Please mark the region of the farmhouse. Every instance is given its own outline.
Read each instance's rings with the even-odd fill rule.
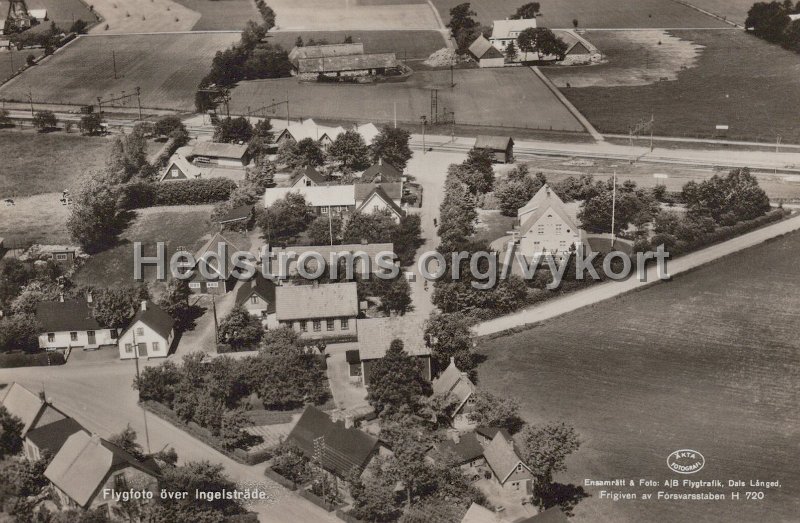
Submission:
[[[275,316],[276,310],[276,286],[273,281],[265,277],[258,271],[255,276],[249,281],[243,282],[236,292],[236,306],[241,306],[252,315],[268,321],[269,323],[276,324]]]
[[[301,285],[283,285],[275,288],[276,318],[279,325],[289,327],[297,331],[303,339],[334,341],[356,340],[360,334],[357,318],[359,314],[359,305],[356,282],[341,283]]]
[[[292,64],[293,74],[304,80],[313,80],[322,77],[334,78],[379,75],[383,75],[388,71],[398,69],[399,65],[394,53],[381,53],[365,54],[362,44],[339,44],[337,45],[295,47],[290,54],[290,60]]]
[[[476,139],[474,146],[475,149],[486,149],[493,154],[493,161],[500,163],[512,163],[514,159],[513,154],[514,140],[510,137],[504,137],[483,135],[479,135]]]
[[[125,331],[120,335],[118,344],[120,359],[167,357],[174,338],[174,321],[170,315],[150,300],[143,300],[138,311]]]
[[[519,252],[526,257],[536,257],[548,253],[555,255],[562,255],[568,253],[573,247],[581,243],[584,234],[576,224],[575,218],[564,203],[546,183],[523,208],[519,209],[517,218],[519,229],[516,235],[518,239]]]
[[[508,46],[511,42],[515,42],[519,36],[524,30],[537,27],[537,21],[534,17],[533,19],[499,20],[493,22],[492,33],[489,40],[498,51],[505,53]]]
[[[533,484],[533,475],[530,469],[523,462],[517,453],[512,440],[506,438],[505,434],[501,431],[484,447],[484,455],[486,463],[491,470],[493,478],[499,486],[508,491],[518,491],[524,494],[531,494]]]
[[[45,454],[53,456],[61,449],[70,436],[76,433],[81,432],[88,434],[88,431],[72,418],[68,417],[64,418],[36,428],[28,432],[25,438],[24,447],[25,456],[32,461],[36,461],[42,458]]]
[[[471,410],[475,400],[475,395],[476,387],[466,374],[460,371],[457,367],[453,358],[451,357],[450,364],[440,376],[432,381],[432,386],[434,394],[445,396],[449,396],[454,402],[452,409],[448,414],[455,428],[460,429],[470,428],[475,425],[469,421],[467,416]]]
[[[109,345],[115,345],[117,338],[117,330],[102,327],[94,317],[90,306],[91,302],[91,294],[87,294],[87,300],[70,300],[64,301],[62,296],[59,301],[51,302],[42,302],[37,305],[35,314],[38,323],[41,327],[41,333],[39,337],[39,347],[50,350],[62,350],[72,348],[94,349]]]
[[[401,207],[402,195],[402,183],[391,183],[389,184],[355,184],[355,190],[356,212],[374,213],[383,212],[388,212],[397,224],[406,214]]]
[[[431,349],[425,345],[421,326],[415,325],[396,317],[374,318],[360,320],[359,329],[358,350],[347,350],[346,357],[349,364],[351,380],[360,380],[365,385],[369,385],[371,369],[375,362],[385,357],[392,341],[397,339],[403,342],[404,351],[419,361],[423,377],[427,380],[431,381]]]
[[[359,244],[324,245],[316,246],[293,246],[285,248],[266,246],[262,252],[264,254],[271,252],[271,272],[280,278],[293,277],[298,274],[298,262],[300,258],[308,253],[319,253],[328,265],[333,254],[350,265],[349,258],[353,259],[353,272],[357,275],[378,273],[382,271],[377,262],[378,256],[382,253],[394,253],[393,243],[379,243],[372,244],[364,243]],[[310,257],[305,264],[307,272],[313,273],[317,268],[317,261]],[[283,268],[281,260],[286,258],[286,274],[283,274]],[[297,255],[289,259],[288,252]]]
[[[79,431],[70,436],[55,456],[43,474],[51,483],[63,509],[94,509],[101,508],[107,511],[109,517],[114,517],[114,508],[119,502],[112,498],[103,496],[103,489],[128,490],[129,486],[157,493],[159,470],[158,465],[151,459],[141,462],[129,453],[96,435],[90,435],[83,431]]]
[[[363,475],[370,463],[378,456],[388,456],[393,453],[375,437],[352,426],[350,420],[333,421],[329,415],[314,406],[307,406],[287,437],[286,441],[297,446],[309,460],[320,460],[322,468],[336,480],[337,488],[347,490],[346,480],[355,469]]]
[[[246,177],[246,169],[241,165],[229,165],[227,162],[223,164],[206,162],[203,157],[194,157],[198,163],[193,163],[189,158],[193,157],[195,149],[188,147],[181,147],[169,159],[159,178],[159,182],[181,181],[201,178],[205,179],[212,178],[229,178],[238,184],[244,181]]]
[[[333,128],[320,126],[316,124],[313,119],[307,119],[297,123],[291,123],[278,134],[275,140],[275,144],[279,146],[287,141],[294,143],[300,142],[305,139],[311,139],[318,143],[324,152],[340,134],[345,131],[342,126]]]
[[[488,40],[483,35],[479,35],[477,39],[470,45],[469,52],[472,58],[476,60],[481,68],[504,67],[505,63],[505,58],[503,53],[499,50]]]
[[[364,55],[364,47],[362,43],[343,43],[341,44],[318,45],[308,46],[295,46],[289,53],[288,58],[296,71],[299,66],[299,61],[306,59],[329,58],[339,56]]]
[[[192,149],[190,156],[193,162],[200,164],[213,164],[221,166],[236,167],[245,167],[249,164],[251,159],[248,145],[210,142],[199,142]]]
[[[220,233],[216,233],[195,255],[194,273],[189,283],[189,288],[193,293],[208,294],[224,294],[232,290],[236,283],[235,272],[239,270],[234,265],[236,253],[246,251],[243,247],[225,237]]]

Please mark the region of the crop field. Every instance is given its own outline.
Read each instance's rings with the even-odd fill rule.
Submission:
[[[479,350],[489,358],[478,369],[481,386],[501,395],[512,395],[521,401],[523,417],[533,423],[563,420],[575,426],[582,439],[581,449],[567,460],[567,471],[554,478],[564,484],[583,485],[585,479],[644,478],[658,481],[659,488],[615,487],[604,490],[638,492],[671,491],[663,486],[666,479],[685,479],[666,468],[666,457],[675,450],[689,448],[703,453],[706,467],[689,478],[695,480],[767,480],[780,481],[780,489],[738,489],[766,491],[764,501],[731,501],[728,488],[694,490],[728,493],[726,501],[613,501],[599,498],[600,487],[585,487],[587,496],[576,506],[574,522],[765,521],[794,521],[800,513],[800,474],[796,467],[800,397],[800,295],[797,291],[796,254],[800,248],[800,234],[795,233],[724,259],[667,283],[572,313],[525,332],[481,342]],[[680,487],[671,492],[688,492]]]
[[[231,112],[242,113],[262,107],[273,100],[283,100],[289,97],[292,118],[309,117],[338,121],[351,121],[385,123],[392,121],[396,102],[398,122],[419,123],[421,115],[430,115],[431,89],[438,89],[439,113],[453,110],[457,124],[478,126],[509,127],[578,132],[584,131],[581,125],[537,77],[528,68],[507,68],[503,69],[472,69],[455,71],[455,89],[450,87],[450,71],[417,71],[405,82],[370,85],[339,85],[299,82],[295,78],[242,82],[232,93]]]
[[[191,29],[195,31],[216,30],[242,30],[250,19],[258,23],[262,22],[262,18],[255,6],[254,0],[174,0],[179,4],[202,15]]]
[[[188,31],[202,18],[200,13],[183,6],[171,0],[91,0],[95,10],[103,17],[103,21],[93,28],[90,32],[94,34],[114,34],[152,32]]]
[[[748,12],[755,2],[754,0],[690,0],[689,3],[710,12],[723,17],[738,24],[743,26]]]
[[[761,141],[774,143],[779,133],[784,143],[800,143],[800,130],[795,113],[785,108],[800,106],[800,56],[736,30],[726,31],[670,31],[672,35],[701,47],[699,55],[684,62],[687,69],[675,71],[672,63],[675,80],[660,81],[651,74],[649,78],[640,74],[634,85],[616,85],[622,76],[619,68],[646,71],[648,67],[664,67],[657,60],[657,53],[647,53],[646,47],[633,45],[626,37],[621,37],[612,45],[604,47],[609,63],[596,66],[572,68],[547,68],[543,71],[561,88],[570,80],[575,80],[573,87],[562,89],[563,93],[601,132],[626,134],[633,123],[655,115],[655,135],[703,138],[722,137],[715,132],[716,125],[728,125],[729,129],[724,136],[730,139]],[[577,88],[586,79],[601,86]],[[591,32],[586,36],[595,43],[599,41]],[[602,40],[615,39],[614,35],[604,34]]]
[[[58,27],[68,31],[73,22],[79,20],[83,20],[91,25],[97,22],[97,17],[88,8],[87,3],[96,3],[93,1],[85,3],[80,0],[26,0],[26,6],[30,9],[46,9],[48,20],[35,27],[38,29],[49,29],[51,22],[55,22]]]
[[[318,41],[322,40],[332,43],[342,43],[346,36],[350,36],[354,42],[363,42],[366,53],[375,53],[394,52],[399,60],[414,59],[424,59],[434,52],[446,46],[442,33],[438,31],[318,31],[314,32],[282,32],[270,33],[270,42],[281,45],[287,51],[292,49],[298,36],[301,36],[306,43],[311,39]]]
[[[276,13],[276,28],[280,30],[303,31],[370,30],[436,30],[440,28],[433,9],[426,2],[400,2],[392,0],[272,0],[268,3]]]
[[[637,0],[633,4],[628,0],[541,0],[541,15],[537,22],[539,26],[554,28],[572,28],[574,19],[579,20],[579,26],[585,28],[691,28],[728,27],[725,23],[695,10],[670,0]],[[471,2],[471,8],[477,13],[480,23],[490,26],[493,20],[502,20],[513,15],[518,7],[526,2],[518,0],[477,0]],[[460,3],[462,0],[433,0],[443,21],[447,23],[450,18],[449,10]]]
[[[182,110],[193,110],[195,90],[200,80],[207,72],[214,54],[240,38],[236,33],[204,34],[124,35],[101,37],[83,37],[59,51],[49,59],[25,72],[0,88],[0,100],[26,101],[30,89],[34,102],[85,104],[97,103],[97,96],[108,97],[133,92],[137,86],[141,87],[143,107]],[[114,77],[114,60],[116,64],[117,78]]]
[[[14,72],[19,70],[26,62],[28,56],[32,54],[36,57],[38,57],[44,54],[44,49],[25,49],[19,52],[15,47],[10,50],[7,49],[0,52],[0,82],[4,81],[11,76]],[[13,62],[13,69],[12,66],[12,60]]]

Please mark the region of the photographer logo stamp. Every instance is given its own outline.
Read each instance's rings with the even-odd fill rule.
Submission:
[[[700,452],[689,449],[682,449],[672,452],[667,459],[667,465],[672,471],[681,474],[693,474],[701,470],[705,464],[705,458]]]

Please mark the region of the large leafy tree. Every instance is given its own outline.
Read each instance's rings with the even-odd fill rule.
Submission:
[[[154,123],[153,132],[156,136],[170,136],[175,131],[186,132],[186,129],[180,117],[175,115],[167,115],[160,118]]]
[[[527,165],[521,165],[516,167],[504,176],[499,179],[495,185],[494,191],[500,207],[501,212],[505,216],[516,216],[519,209],[523,207],[546,182],[546,178],[540,173],[534,178],[530,176]]]
[[[289,140],[283,142],[279,147],[276,158],[277,163],[285,166],[290,169],[296,169],[304,167],[318,167],[324,164],[324,155],[319,143],[311,138],[305,138],[296,143]]]
[[[763,215],[770,209],[769,199],[764,191],[760,187],[757,180],[748,169],[733,169],[727,176],[723,177],[716,175],[710,179],[699,183],[695,182],[689,182],[683,187],[682,198],[693,216],[708,216],[712,218],[718,223],[728,225],[741,221],[753,219]]]
[[[637,188],[635,182],[629,181],[617,185],[615,203],[613,193],[613,182],[596,182],[594,194],[584,201],[577,216],[583,228],[594,233],[606,233],[611,232],[613,209],[615,231],[622,231],[632,224],[639,227],[650,221],[658,209],[658,204],[652,196],[652,192]]]
[[[176,330],[181,332],[192,326],[193,316],[193,310],[189,303],[189,299],[191,293],[186,280],[173,279],[167,285],[167,289],[159,301],[159,305],[172,317],[175,322],[174,326]]]
[[[108,438],[108,441],[126,451],[140,461],[145,458],[144,452],[142,446],[137,441],[137,433],[129,424],[121,432],[113,435]]]
[[[773,43],[780,43],[783,39],[785,31],[790,23],[789,13],[784,4],[774,1],[770,2],[758,2],[753,5],[749,11],[744,25],[749,28],[753,28],[753,34],[763,39]]]
[[[452,37],[456,40],[459,53],[463,54],[467,52],[468,48],[478,35],[479,31],[479,25],[475,18],[476,14],[471,8],[471,4],[468,2],[454,6],[450,11],[451,18],[447,25],[451,32]]]
[[[348,221],[343,231],[343,241],[346,243],[360,243],[364,241],[371,243],[391,242],[397,230],[397,225],[390,215],[389,211],[381,211],[383,212],[367,213],[360,212],[352,215]]]
[[[242,117],[232,118],[228,117],[220,120],[215,127],[214,138],[214,142],[229,143],[249,143],[253,136],[253,128],[248,119]]]
[[[410,132],[404,129],[384,126],[379,133],[373,140],[370,149],[372,161],[377,162],[381,159],[396,167],[402,171],[406,166],[413,154],[409,146]]]
[[[520,51],[527,53],[537,53],[539,60],[544,56],[556,56],[559,61],[563,59],[569,46],[560,38],[555,35],[552,30],[542,27],[536,28],[529,28],[522,31],[517,38],[517,43]]]
[[[519,412],[519,404],[513,397],[499,397],[487,391],[480,390],[475,393],[475,399],[472,410],[468,415],[469,419],[480,426],[504,428],[511,433],[518,432],[524,423],[520,417]]]
[[[565,470],[565,463],[567,456],[579,449],[580,443],[578,435],[573,427],[561,422],[526,427],[522,434],[522,456],[523,460],[533,473],[537,480],[536,487],[540,498],[546,495],[553,481],[553,474]]]
[[[339,241],[342,233],[343,221],[340,215],[330,215],[326,216],[319,216],[311,222],[306,232],[312,245],[332,245]]]
[[[541,10],[541,6],[539,2],[530,2],[532,3],[527,3],[519,7],[516,11],[511,17],[511,19],[532,19],[537,17]]]
[[[385,462],[381,459],[372,461],[368,470],[368,474],[365,478],[355,470],[349,479],[351,497],[353,498],[353,508],[350,515],[363,521],[374,522],[380,522],[395,521],[401,514],[401,508],[395,493],[396,484],[386,471],[387,467]]]
[[[452,357],[457,367],[463,372],[471,372],[476,368],[477,362],[472,351],[473,343],[469,320],[462,314],[457,312],[449,314],[435,313],[430,316],[425,325],[425,336],[432,349],[432,358],[435,368],[439,372],[443,371],[450,363]]]
[[[378,414],[389,415],[405,410],[416,411],[422,398],[431,395],[431,386],[423,377],[421,363],[404,351],[402,340],[393,340],[384,357],[372,364],[370,371],[370,383],[368,387],[368,400]]]
[[[114,186],[109,184],[102,173],[91,173],[84,176],[80,181],[77,189],[74,193],[71,208],[71,212],[66,224],[72,238],[89,253],[94,253],[114,244],[119,226],[117,218],[118,213],[117,192]]]
[[[38,336],[40,329],[35,317],[30,314],[16,314],[6,317],[0,318],[0,352],[15,351],[19,350],[28,351],[35,351],[38,347]]]
[[[21,452],[23,442],[22,437],[22,433],[24,426],[21,420],[17,417],[11,414],[4,406],[0,405],[0,459],[17,454]]]
[[[182,521],[209,522],[223,521],[246,512],[240,501],[222,496],[218,499],[195,499],[193,495],[184,499],[159,501],[155,507],[155,521]],[[238,487],[224,472],[222,465],[202,461],[200,462],[189,462],[184,465],[164,470],[160,482],[160,488],[175,492],[193,492],[197,490],[205,492],[232,492]]]
[[[219,332],[218,334],[219,342],[230,345],[235,350],[242,350],[254,346],[260,342],[264,333],[264,329],[259,319],[251,314],[241,306],[237,306],[223,319],[219,326]]]
[[[257,216],[258,225],[262,230],[264,237],[270,242],[285,242],[304,232],[315,218],[313,210],[306,205],[305,197],[296,193],[288,193],[285,198],[276,202]]]
[[[142,300],[149,300],[149,292],[145,284],[140,286],[114,289],[101,289],[93,292],[93,314],[98,323],[107,328],[114,328],[118,329],[126,327],[140,306]]]
[[[4,307],[13,300],[34,277],[34,271],[27,265],[15,258],[7,258],[0,263],[0,306]]]
[[[344,172],[361,171],[367,169],[370,165],[370,151],[363,138],[360,133],[353,129],[349,129],[337,137],[330,146],[327,151],[330,159]]]
[[[475,197],[467,188],[466,184],[461,181],[456,173],[451,171],[445,181],[445,195],[440,206],[440,212],[438,232],[441,242],[441,251],[446,252],[456,251],[461,246],[468,242],[469,237],[475,232],[475,220],[477,216]]]

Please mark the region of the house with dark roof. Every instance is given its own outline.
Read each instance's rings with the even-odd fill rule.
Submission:
[[[482,445],[488,445],[495,436],[499,433],[503,433],[506,439],[510,440],[511,436],[505,428],[478,426],[474,431]]]
[[[160,469],[152,458],[141,462],[129,453],[96,435],[91,435],[83,431],[78,431],[69,437],[55,456],[45,471],[44,476],[50,481],[62,507],[66,509],[105,509],[110,517],[116,517],[112,509],[119,502],[107,494],[112,489],[117,492],[128,491],[129,489],[150,491],[157,494]]]
[[[104,346],[117,345],[117,330],[103,327],[94,317],[91,306],[91,294],[87,294],[87,300],[64,300],[62,295],[59,301],[47,302],[42,302],[37,305],[35,315],[41,331],[38,337],[40,348],[51,350],[63,350],[75,348],[90,349],[96,349]]]
[[[304,197],[306,204],[320,216],[339,215],[354,212],[374,212],[388,210],[398,222],[405,213],[402,208],[403,183],[358,183],[351,185],[307,185],[297,184],[293,187],[267,188],[264,194],[264,207],[270,207],[290,194],[298,194]]]
[[[484,453],[484,448],[473,431],[462,434],[457,431],[453,431],[450,438],[446,439],[435,446],[426,456],[430,461],[450,464],[459,467],[463,470],[478,467],[485,464]]]
[[[51,456],[55,456],[69,438],[69,437],[78,432],[82,432],[89,434],[79,423],[72,418],[67,417],[60,420],[37,428],[28,432],[25,438],[24,447],[25,454],[28,459],[35,461],[40,459],[46,454]]]
[[[337,480],[337,486],[342,489],[347,489],[344,480],[355,470],[362,474],[376,456],[390,456],[391,452],[378,438],[351,426],[345,420],[333,421],[329,415],[314,406],[307,406],[285,441],[298,447],[309,460],[318,460],[324,470]]]
[[[359,54],[298,58],[297,63],[293,70],[300,79],[307,80],[313,80],[322,77],[332,78],[383,75],[388,72],[398,70],[400,66],[394,53]]]
[[[584,240],[585,234],[577,225],[577,218],[552,189],[545,183],[526,205],[518,210],[517,222],[519,228],[515,238],[518,243],[518,252],[527,257],[532,258],[548,254],[560,256],[568,253]]]
[[[254,205],[248,205],[246,204],[231,208],[228,212],[221,216],[216,221],[223,227],[240,227],[247,231],[254,220]]]
[[[142,300],[139,309],[129,325],[120,336],[118,344],[120,359],[145,358],[152,358],[167,357],[174,338],[174,320],[168,313],[150,300]]]
[[[473,423],[468,419],[468,415],[474,405],[476,388],[466,373],[460,371],[455,363],[452,357],[449,365],[440,376],[432,381],[433,394],[449,397],[454,402],[448,414],[454,427],[459,430],[475,427]]]
[[[326,181],[325,176],[312,167],[308,166],[298,170],[292,179],[290,180],[289,187],[293,188],[296,187],[305,187],[323,185]]]
[[[329,58],[339,56],[347,56],[364,54],[364,47],[363,43],[358,42],[354,43],[349,43],[302,46],[296,46],[289,52],[288,57],[294,68],[297,69],[299,65],[299,60],[305,59],[322,58]]]
[[[492,45],[492,43],[481,34],[470,46],[468,50],[470,55],[478,62],[480,68],[505,67],[505,55]]]
[[[187,157],[195,164],[213,164],[221,166],[236,167],[245,167],[250,164],[251,158],[248,144],[239,144],[208,142],[198,142],[192,149]]]
[[[543,511],[536,515],[517,522],[518,523],[567,523],[571,520],[569,520],[558,504]]]
[[[279,325],[292,328],[299,333],[302,338],[311,340],[352,341],[358,338],[358,316],[360,310],[357,291],[357,285],[354,281],[341,283],[301,285],[282,285],[275,288],[276,318]]]
[[[240,184],[246,179],[246,168],[235,161],[221,164],[207,161],[202,157],[197,157],[195,163],[189,159],[194,152],[193,147],[180,147],[169,159],[159,178],[160,182],[182,181],[196,179],[226,178]]]
[[[483,135],[479,135],[476,139],[474,146],[475,149],[484,149],[489,151],[492,155],[494,163],[511,163],[515,160],[513,154],[514,140],[510,137],[506,137]]]
[[[379,158],[377,163],[374,164],[364,171],[360,176],[360,183],[398,183],[403,181],[403,172],[392,164]]]
[[[395,222],[399,223],[401,219],[405,216],[405,211],[401,208],[402,192],[402,183],[389,183],[387,184],[380,183],[376,184],[355,184],[355,188],[356,212],[371,213],[389,212]]]
[[[243,281],[236,291],[236,306],[241,306],[252,315],[261,318],[267,322],[268,326],[277,325],[277,321],[275,317],[276,309],[276,284],[271,280],[263,276],[261,272],[257,272],[250,281]]]
[[[478,504],[473,502],[459,523],[503,523],[503,520],[494,512]]]
[[[235,273],[239,271],[235,266],[237,252],[243,252],[248,251],[244,247],[218,232],[199,249],[195,255],[195,264],[192,269],[194,273],[189,281],[189,288],[193,293],[222,295],[233,290],[237,281]]]
[[[530,469],[522,460],[516,450],[512,439],[506,437],[506,435],[500,430],[495,436],[484,448],[484,455],[487,465],[492,472],[492,476],[499,486],[508,491],[519,492],[525,496],[532,492],[534,477]]]
[[[393,243],[365,243],[361,244],[350,244],[307,246],[275,247],[265,246],[261,256],[270,255],[270,272],[275,276],[281,279],[292,278],[298,275],[298,263],[302,257],[308,273],[313,273],[319,268],[318,261],[309,256],[313,253],[322,257],[329,268],[333,260],[339,261],[338,267],[347,275],[348,268],[352,266],[352,272],[354,276],[369,276],[385,270],[378,265],[378,260],[383,256],[394,253]]]

